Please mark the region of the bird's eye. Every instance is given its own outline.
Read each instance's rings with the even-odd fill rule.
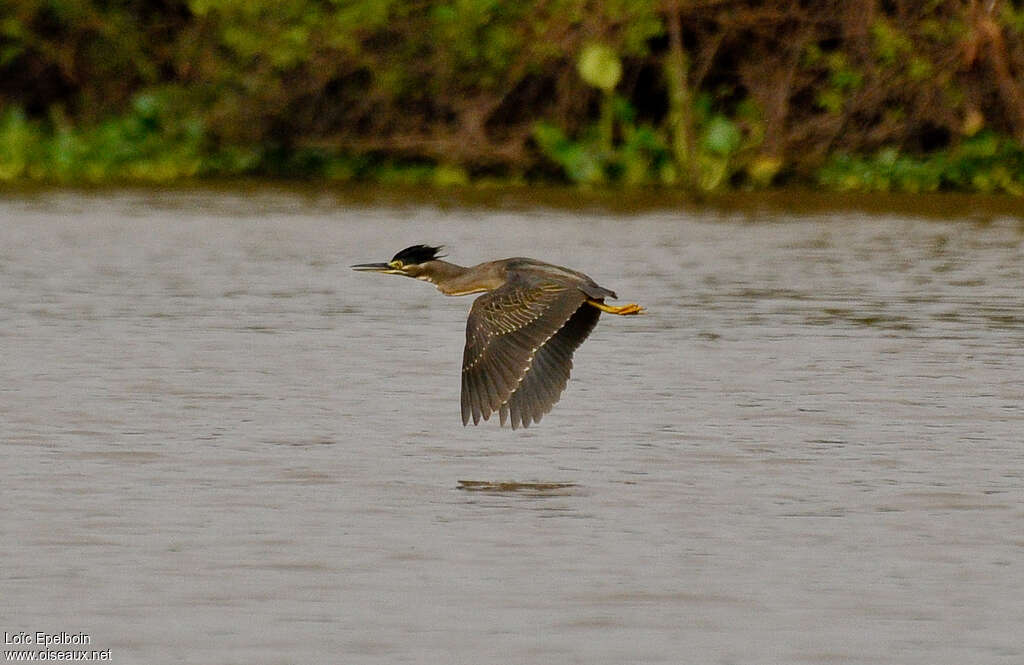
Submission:
[[[390,265],[394,268],[399,269],[403,268],[403,262],[400,260],[395,260],[390,263]]]

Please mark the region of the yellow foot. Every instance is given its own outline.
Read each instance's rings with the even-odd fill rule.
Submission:
[[[632,303],[621,306],[611,306],[596,300],[588,299],[587,302],[601,310],[608,313],[620,315],[632,315],[645,313],[645,309],[638,304]]]

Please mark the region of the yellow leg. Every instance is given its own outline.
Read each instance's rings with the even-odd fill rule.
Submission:
[[[638,304],[632,303],[621,306],[611,306],[599,301],[592,299],[587,299],[588,303],[604,312],[620,315],[632,315],[645,313],[645,309]]]

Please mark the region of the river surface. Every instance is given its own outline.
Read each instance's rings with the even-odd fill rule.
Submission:
[[[683,208],[637,212],[353,202],[307,193],[128,192],[20,194],[0,200],[0,631],[84,634],[116,664],[472,663],[685,664],[1024,664],[1024,222],[1008,214],[938,220],[896,214]],[[460,424],[459,379],[468,298],[446,298],[424,282],[349,270],[420,242],[446,245],[450,260],[465,264],[519,254],[578,268],[650,313],[641,317],[605,316],[578,352],[569,389],[540,424],[523,430]]]

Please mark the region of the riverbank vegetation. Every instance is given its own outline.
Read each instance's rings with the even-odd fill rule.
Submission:
[[[568,182],[588,186],[651,185],[708,191],[806,184],[839,190],[1024,192],[1024,2],[1009,0],[550,0],[115,0],[9,0],[0,14],[0,181],[84,182],[165,181],[245,175],[393,183]]]

